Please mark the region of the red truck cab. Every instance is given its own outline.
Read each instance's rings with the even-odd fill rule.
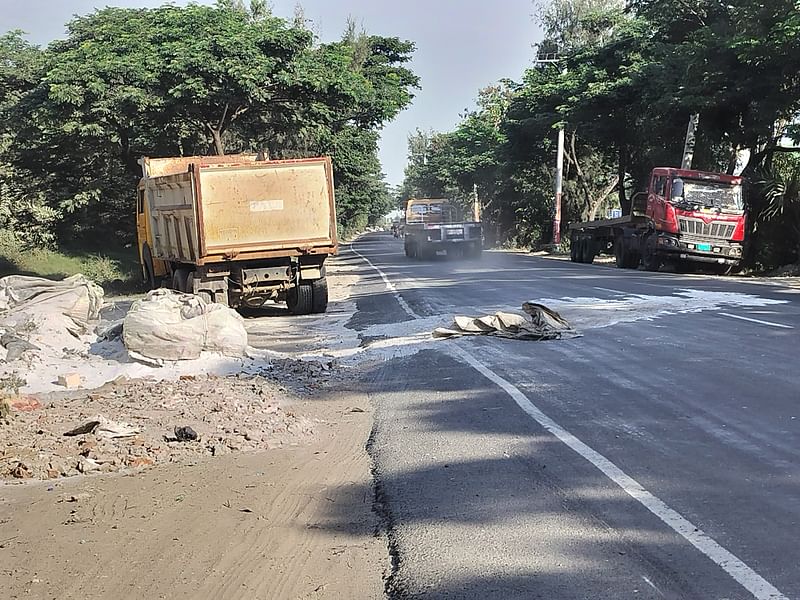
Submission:
[[[745,226],[742,177],[667,167],[659,167],[652,171],[647,195],[646,214],[655,230],[645,243],[643,255],[731,265],[737,264],[741,260]]]

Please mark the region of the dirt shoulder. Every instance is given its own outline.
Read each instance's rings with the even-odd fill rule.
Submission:
[[[331,268],[332,301],[329,315],[293,319],[279,314],[248,319],[250,341],[268,354],[217,369],[209,361],[163,373],[147,368],[145,377],[122,377],[99,388],[56,392],[23,391],[0,419],[0,575],[3,581],[1,598],[67,599],[248,598],[279,599],[312,598],[371,599],[383,597],[385,572],[390,568],[387,546],[373,509],[374,489],[366,447],[373,421],[369,399],[349,385],[359,370],[342,368],[324,354],[334,338],[340,338],[355,307],[349,293],[357,278],[352,265]],[[190,427],[198,438],[178,440],[176,428]],[[45,377],[47,381],[57,374],[53,365],[41,365]],[[90,371],[97,361],[76,356]],[[304,352],[315,354],[315,360],[299,360]],[[352,334],[339,344],[358,344]]]
[[[6,598],[309,598],[379,598],[383,592],[382,574],[388,566],[385,540],[375,534],[379,527],[372,509],[373,491],[366,445],[373,417],[367,398],[333,391],[298,403],[292,408],[311,422],[316,432],[310,441],[261,452],[231,454],[219,457],[199,457],[131,474],[94,475],[0,487],[0,562]]]

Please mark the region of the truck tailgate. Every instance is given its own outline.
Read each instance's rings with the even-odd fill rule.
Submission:
[[[197,170],[197,193],[199,220],[202,225],[201,238],[201,253],[207,255],[234,252],[254,252],[293,248],[307,248],[315,246],[331,246],[336,244],[333,187],[331,163],[329,158],[228,165],[202,166]]]

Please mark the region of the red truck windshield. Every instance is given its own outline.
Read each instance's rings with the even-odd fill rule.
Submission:
[[[672,190],[672,203],[679,207],[683,205],[692,206],[698,206],[706,208],[714,208],[731,211],[741,211],[743,207],[742,189],[740,185],[733,185],[717,182],[674,179]]]

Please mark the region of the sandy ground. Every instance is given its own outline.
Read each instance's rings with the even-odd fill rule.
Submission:
[[[250,316],[248,328],[252,344],[272,353],[249,363],[247,372],[230,376],[231,366],[211,368],[206,360],[198,374],[185,376],[183,367],[165,375],[119,381],[96,389],[25,394],[28,405],[0,423],[0,463],[7,468],[0,481],[0,598],[82,599],[203,598],[212,599],[381,598],[389,566],[387,546],[374,510],[371,464],[365,449],[373,421],[369,399],[349,389],[358,367],[341,368],[323,357],[332,334],[343,332],[354,307],[349,290],[358,277],[345,265],[330,270],[331,315],[295,319],[282,313]],[[98,415],[138,428],[136,435],[108,440],[95,431],[65,438],[62,434]],[[191,425],[201,439],[182,443],[170,439],[175,426]],[[317,359],[307,364],[292,357],[314,353]],[[359,343],[352,332],[341,342],[349,347]],[[26,469],[12,472],[21,462]]]
[[[388,566],[385,541],[377,534],[378,524],[372,510],[373,495],[369,460],[364,450],[373,419],[367,399],[336,393],[299,403],[295,409],[315,423],[316,433],[311,443],[254,454],[234,454],[157,467],[130,476],[114,475],[84,476],[34,484],[0,487],[0,572],[3,580],[2,597],[51,599],[148,598],[381,598],[384,571]]]

